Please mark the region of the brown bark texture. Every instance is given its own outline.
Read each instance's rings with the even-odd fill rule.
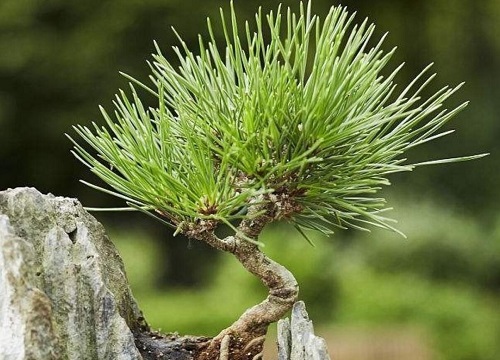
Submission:
[[[263,345],[269,325],[281,319],[292,307],[298,297],[298,284],[292,273],[284,267],[268,257],[262,252],[257,243],[260,233],[267,224],[278,219],[283,216],[282,207],[293,210],[293,206],[281,206],[283,202],[268,198],[261,198],[249,204],[247,218],[240,223],[234,236],[229,236],[223,239],[218,238],[209,225],[206,231],[199,232],[187,231],[187,235],[203,241],[216,248],[233,254],[246,270],[260,279],[269,291],[267,298],[260,303],[248,309],[229,327],[225,329],[209,342],[197,356],[196,360],[205,360],[216,359],[216,354],[220,354],[220,360],[230,359],[255,360],[262,358]]]

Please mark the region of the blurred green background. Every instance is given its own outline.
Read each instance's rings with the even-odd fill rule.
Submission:
[[[427,64],[434,61],[438,76],[431,89],[467,82],[449,106],[470,100],[470,106],[449,125],[458,132],[410,154],[410,160],[416,160],[490,152],[492,156],[473,162],[425,168],[392,177],[394,185],[383,192],[395,209],[391,215],[399,220],[399,228],[408,235],[408,241],[387,232],[358,233],[352,231],[340,232],[330,239],[315,237],[316,248],[309,245],[286,224],[270,228],[264,233],[265,251],[295,272],[301,285],[301,298],[305,300],[319,333],[329,339],[332,355],[339,359],[415,359],[494,360],[500,353],[500,191],[499,151],[500,145],[500,1],[434,0],[347,0],[341,3],[357,13],[358,22],[367,17],[377,25],[377,36],[390,32],[384,49],[399,46],[391,67],[407,62],[397,81],[403,86]],[[205,17],[217,18],[219,7],[228,8],[228,1],[158,0],[132,1],[0,0],[0,188],[35,185],[40,191],[79,198],[87,206],[121,206],[121,202],[82,186],[77,179],[97,180],[70,155],[70,144],[62,134],[72,133],[71,125],[101,122],[97,104],[110,108],[116,89],[127,87],[127,81],[117,73],[123,71],[145,81],[148,75],[147,62],[156,39],[166,54],[177,42],[169,27],[174,26],[194,49],[198,33],[206,34]],[[137,214],[100,214],[96,216],[105,224],[124,257],[134,292],[151,325],[166,331],[212,335],[235,319],[241,311],[265,297],[265,290],[231,258],[179,237],[173,238],[169,230]],[[279,1],[234,1],[241,18],[251,19],[260,4],[265,10],[275,9]],[[314,0],[313,11],[321,15],[338,1]],[[281,1],[296,8],[298,1]]]

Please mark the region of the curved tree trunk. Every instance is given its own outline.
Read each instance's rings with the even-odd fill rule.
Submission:
[[[217,249],[231,253],[248,272],[259,278],[268,289],[268,297],[258,304],[248,309],[231,325],[222,331],[205,345],[197,356],[195,360],[212,360],[220,356],[220,360],[236,359],[241,360],[253,360],[262,359],[263,353],[263,346],[269,325],[278,321],[291,309],[298,297],[299,288],[296,279],[288,269],[266,256],[258,246],[258,238],[263,229],[267,224],[280,218],[284,215],[280,209],[285,204],[277,199],[272,200],[259,198],[249,204],[247,211],[248,218],[241,221],[233,236],[229,236],[223,239],[216,236],[210,222],[197,224],[185,230],[185,235],[203,241]],[[292,205],[285,208],[294,208]]]
[[[278,321],[290,310],[297,299],[298,293],[298,285],[293,275],[286,268],[269,258],[254,244],[236,237],[234,241],[238,244],[231,251],[247,271],[258,277],[269,290],[269,294],[265,300],[247,310],[229,327],[216,336],[199,355],[196,360],[207,360],[214,359],[217,353],[221,353],[221,360],[227,359],[256,360],[262,358],[263,345],[269,325]]]

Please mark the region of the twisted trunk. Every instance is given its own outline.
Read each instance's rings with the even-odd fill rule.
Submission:
[[[290,271],[264,254],[256,243],[248,240],[257,240],[259,235],[266,224],[274,220],[273,211],[266,211],[264,214],[241,222],[236,235],[219,240],[214,234],[208,234],[200,239],[219,249],[232,253],[240,262],[246,270],[259,278],[269,290],[267,298],[260,303],[245,311],[240,318],[210,341],[198,356],[198,360],[218,359],[222,360],[231,359],[253,360],[251,359],[261,359],[264,340],[269,325],[279,320],[292,308],[298,297],[298,283]],[[263,210],[256,207],[250,209],[249,213]]]

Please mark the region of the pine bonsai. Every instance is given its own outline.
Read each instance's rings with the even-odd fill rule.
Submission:
[[[393,80],[401,67],[381,75],[395,50],[385,53],[381,50],[383,39],[373,43],[374,26],[365,22],[353,26],[353,17],[342,7],[332,7],[324,21],[312,14],[310,3],[301,5],[299,14],[279,9],[264,16],[258,11],[254,26],[246,23],[242,34],[232,5],[228,22],[221,11],[225,45],[217,44],[209,19],[209,42],[199,38],[199,52],[193,53],[178,35],[181,47],[173,47],[181,66],[174,68],[157,46],[151,65],[151,86],[130,77],[130,91],[117,94],[113,116],[101,108],[107,126],[75,126],[76,132],[90,146],[91,152],[74,140],[76,157],[110,186],[106,188],[86,183],[91,187],[124,199],[129,207],[155,217],[180,233],[234,255],[247,270],[262,280],[269,290],[269,297],[249,309],[235,322],[208,343],[198,358],[211,359],[231,355],[232,359],[258,359],[269,323],[279,320],[291,307],[298,297],[298,285],[291,272],[266,256],[259,241],[261,230],[270,223],[286,219],[306,238],[305,229],[313,229],[329,235],[336,229],[353,228],[366,230],[370,225],[397,231],[386,216],[386,200],[376,195],[383,185],[389,185],[388,174],[413,170],[416,166],[474,159],[483,155],[436,160],[415,164],[408,164],[403,155],[410,149],[449,134],[453,131],[439,131],[449,120],[465,107],[466,103],[450,110],[442,109],[443,103],[461,87],[444,87],[426,99],[419,95],[435,75],[427,76],[428,66],[399,93]],[[156,98],[156,107],[145,108],[136,87]],[[226,224],[234,233],[226,238],[217,237],[216,228]]]

